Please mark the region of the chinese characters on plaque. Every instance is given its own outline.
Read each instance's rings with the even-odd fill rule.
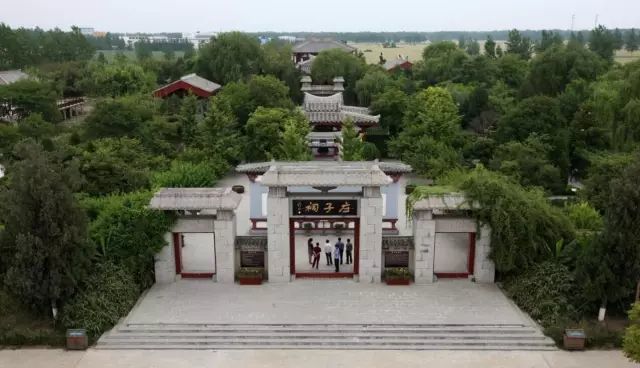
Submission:
[[[293,209],[294,215],[301,216],[353,216],[357,215],[357,200],[293,200]]]

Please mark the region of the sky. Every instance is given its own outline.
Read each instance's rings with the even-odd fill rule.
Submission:
[[[0,0],[0,21],[14,27],[38,27],[46,29],[57,27],[66,30],[71,26],[92,27],[97,31],[126,32],[214,32],[236,30],[252,32],[257,31],[480,31],[508,29],[571,29],[573,14],[575,18],[574,29],[592,29],[597,15],[599,23],[611,28],[640,28],[640,0],[442,0],[438,1],[426,0],[381,1],[375,0],[177,0]]]

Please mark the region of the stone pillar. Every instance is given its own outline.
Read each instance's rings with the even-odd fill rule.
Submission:
[[[495,266],[493,262],[489,257],[490,251],[491,228],[484,224],[480,229],[480,231],[476,233],[476,247],[475,252],[474,275],[477,283],[493,283],[495,279]]]
[[[287,282],[291,281],[290,269],[289,210],[288,199],[286,195],[286,187],[269,187],[267,202],[267,229],[268,265],[268,276],[269,282],[276,283]]]
[[[432,211],[428,210],[415,210],[413,216],[413,233],[415,245],[414,264],[414,280],[416,284],[426,284],[433,283],[433,271],[435,242],[436,222],[433,218]]]
[[[374,187],[363,187],[363,196],[360,202],[360,219],[359,260],[359,280],[362,282],[371,282],[378,283],[381,281],[382,271],[382,210],[383,205],[380,186]]]
[[[236,223],[234,211],[230,210],[218,210],[214,222],[215,243],[216,261],[216,281],[222,283],[234,283],[235,279],[235,249],[236,227]]]
[[[175,257],[174,253],[173,236],[172,232],[166,232],[164,238],[166,244],[159,252],[155,254],[154,259],[155,281],[160,284],[167,283],[171,283],[176,280]]]

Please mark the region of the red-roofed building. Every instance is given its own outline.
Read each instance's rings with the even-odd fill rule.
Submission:
[[[177,95],[181,97],[188,94],[190,92],[201,98],[208,98],[216,94],[221,89],[221,85],[208,80],[199,76],[194,73],[184,76],[177,80],[153,91],[153,97],[166,98],[172,95]]]

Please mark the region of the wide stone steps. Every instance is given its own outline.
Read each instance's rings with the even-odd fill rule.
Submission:
[[[208,324],[128,324],[124,323],[115,327],[100,338],[96,347],[100,349],[238,349],[356,349],[401,350],[549,350],[556,349],[553,341],[540,333],[537,329],[523,325],[421,325],[373,324],[369,325],[301,324],[258,324],[254,325]]]

